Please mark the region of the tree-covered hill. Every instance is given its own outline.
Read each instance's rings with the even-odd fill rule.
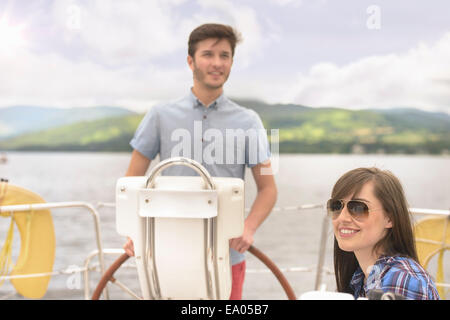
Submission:
[[[271,105],[256,101],[246,100],[236,100],[239,104],[255,110],[261,117],[267,130],[279,128],[279,152],[284,153],[413,153],[441,154],[450,152],[450,115],[443,113],[426,112],[414,109],[370,110],[350,110],[335,108],[312,108],[295,105]],[[130,151],[129,142],[144,114],[119,116],[90,121],[85,121],[50,129],[26,134],[0,142],[0,150],[81,151]]]

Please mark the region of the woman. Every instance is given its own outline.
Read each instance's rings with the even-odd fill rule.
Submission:
[[[399,181],[392,173],[374,168],[359,168],[350,171],[343,175],[336,183],[332,191],[332,197],[327,204],[327,210],[332,219],[335,237],[334,250],[334,266],[338,292],[352,293],[355,298],[365,297],[370,290],[376,289],[402,296],[408,299],[440,299],[435,286],[428,273],[419,265],[416,251],[409,211],[402,187]]]

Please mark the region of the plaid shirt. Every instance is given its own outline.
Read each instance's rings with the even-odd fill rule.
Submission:
[[[397,256],[385,256],[378,259],[370,272],[365,285],[364,282],[364,274],[360,267],[355,271],[349,286],[353,290],[355,299],[359,297],[365,297],[370,290],[376,289],[380,289],[384,292],[392,292],[395,294],[403,296],[407,299],[418,300],[438,300],[439,296],[436,287],[428,273],[415,261],[409,258]]]

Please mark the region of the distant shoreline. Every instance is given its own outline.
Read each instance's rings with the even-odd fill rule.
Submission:
[[[345,156],[377,156],[381,157],[386,156],[413,156],[444,157],[450,157],[450,153],[435,154],[427,153],[335,153],[331,152],[327,153],[326,152],[316,153],[290,152],[280,152],[279,155],[288,156],[296,156],[300,155],[309,156],[332,156],[336,155]],[[118,154],[131,155],[132,150],[128,151],[116,151],[102,150],[98,151],[82,150],[0,150],[0,152],[7,156],[10,154],[25,154],[23,153],[38,154],[40,153],[45,154],[107,154]]]

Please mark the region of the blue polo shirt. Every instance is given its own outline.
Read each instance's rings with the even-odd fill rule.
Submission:
[[[179,100],[153,106],[147,113],[141,122],[130,144],[135,149],[152,161],[159,153],[161,161],[169,158],[182,156],[193,159],[203,165],[213,177],[232,177],[245,179],[245,167],[252,167],[269,159],[271,155],[266,131],[258,114],[252,110],[243,107],[228,99],[223,94],[206,108],[190,90],[188,95]],[[162,175],[177,176],[186,176],[199,175],[192,169],[185,166],[173,166],[163,170]],[[231,261],[233,265],[241,262],[245,259],[244,255],[230,248]]]

